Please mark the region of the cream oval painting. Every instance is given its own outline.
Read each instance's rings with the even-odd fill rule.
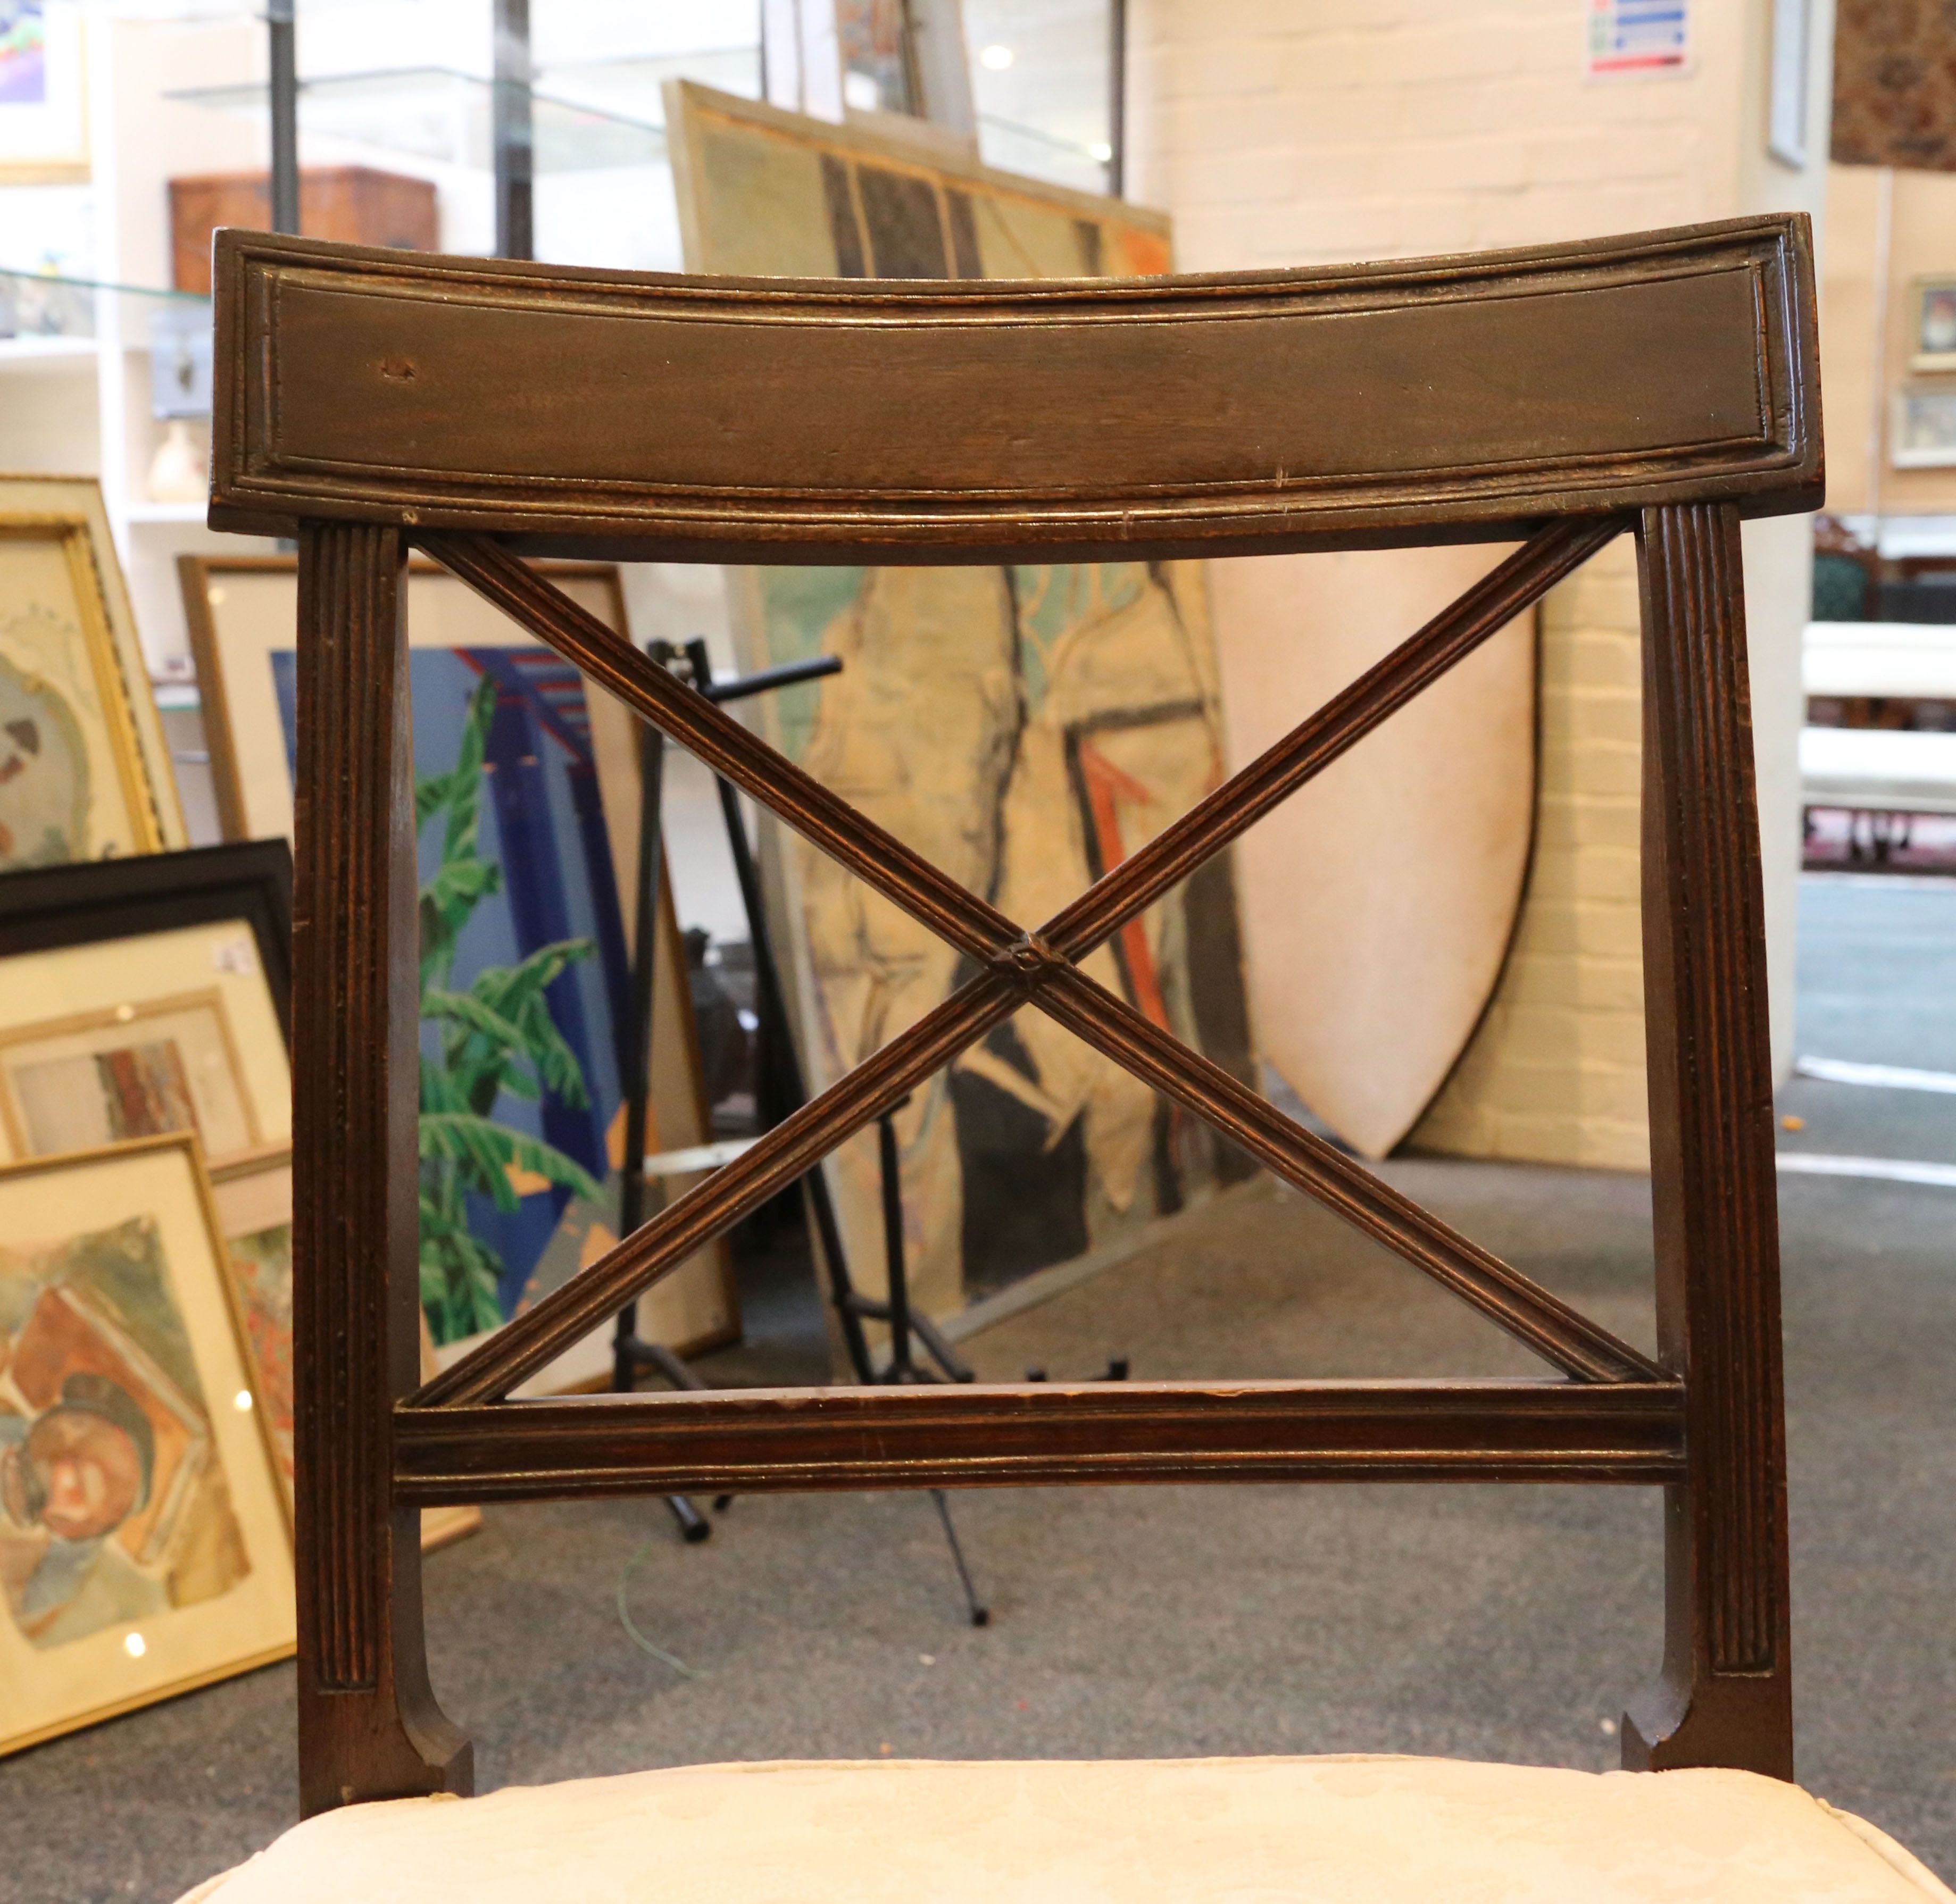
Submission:
[[[1437,1091],[1472,1034],[1497,979],[1523,890],[1531,840],[1535,768],[1535,645],[1532,614],[1519,618],[1251,830],[1238,845],[1240,896],[1258,1051],[1308,1106],[1364,1156],[1383,1157],[1405,1137]],[[1283,556],[1218,562],[1210,570],[1232,768],[1248,762],[1441,609],[1507,553],[1482,547]]]
[[[57,688],[45,677],[26,673],[0,653],[0,870],[65,864],[88,857],[87,824],[90,794],[87,749],[80,725]]]

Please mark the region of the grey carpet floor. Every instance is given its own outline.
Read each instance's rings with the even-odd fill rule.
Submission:
[[[741,1499],[703,1547],[682,1548],[658,1503],[558,1504],[494,1510],[478,1537],[431,1559],[427,1581],[434,1679],[443,1704],[475,1737],[483,1788],[665,1764],[796,1756],[1084,1756],[1361,1750],[1434,1753],[1598,1768],[1614,1763],[1620,1701],[1655,1669],[1660,1646],[1660,1538],[1655,1499],[1639,1492],[1571,1489],[1221,1487],[1013,1491],[960,1495],[954,1511],[995,1622],[971,1629],[928,1500],[897,1495]],[[1800,1770],[1809,1787],[1891,1830],[1946,1876],[1956,1877],[1956,1673],[1948,1590],[1956,1564],[1955,1193],[1901,1184],[1789,1177],[1782,1179]],[[967,1344],[983,1376],[1089,1376],[1123,1353],[1140,1376],[1496,1373],[1530,1365],[1477,1319],[1300,1200],[1260,1184],[1238,1190],[1162,1246]],[[45,1904],[172,1897],[291,1822],[295,1778],[290,1668],[273,1668],[0,1763],[0,1817],[11,1821],[0,1896]],[[1647,1187],[1629,1177],[1409,1158],[1388,1166],[1394,1181],[1635,1341],[1650,1341]],[[1888,1022],[1956,998],[1956,891],[1808,883],[1803,989],[1849,1001],[1803,1022],[1803,1048],[1838,1058],[1935,1064],[1934,1035]],[[1830,1150],[1956,1159],[1956,1099],[1799,1083],[1789,1091]],[[756,1306],[779,1332],[722,1364],[729,1380],[793,1361],[792,1316]],[[1885,1004],[1869,1005],[1852,941],[1872,900]],[[684,1679],[633,1644],[618,1619],[620,1590],[639,1628],[693,1670]]]

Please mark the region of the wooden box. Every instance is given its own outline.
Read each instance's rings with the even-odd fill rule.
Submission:
[[[300,178],[300,223],[304,235],[374,245],[434,251],[439,245],[437,192],[433,182],[362,166],[304,169]],[[176,289],[210,295],[210,243],[213,231],[226,225],[260,230],[271,228],[270,181],[267,174],[237,173],[180,178],[169,181],[173,282]]]

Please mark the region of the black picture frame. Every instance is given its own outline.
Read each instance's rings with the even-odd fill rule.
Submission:
[[[21,871],[0,875],[0,960],[25,954],[229,921],[242,922],[251,929],[289,1051],[291,1048],[292,860],[289,844],[279,837]]]

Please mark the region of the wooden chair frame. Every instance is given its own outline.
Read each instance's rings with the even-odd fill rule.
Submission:
[[[1822,478],[1810,237],[1804,219],[1783,216],[1535,250],[1368,267],[1099,283],[867,285],[661,277],[408,254],[229,231],[219,235],[213,526],[299,537],[295,1294],[303,1808],[469,1786],[470,1750],[428,1691],[421,1623],[416,1512],[432,1504],[607,1494],[1206,1480],[1496,1480],[1660,1485],[1667,1496],[1667,1641],[1661,1674],[1624,1723],[1625,1764],[1792,1771],[1774,1143],[1739,534],[1740,517],[1817,506]],[[1660,1353],[1648,1359],[1311,1134],[1085,975],[1084,957],[1619,533],[1637,536],[1645,634],[1644,935]],[[432,1382],[417,1373],[415,837],[402,582],[410,549],[426,553],[969,959],[977,976],[836,1085]],[[1536,1379],[841,1388],[512,1401],[512,1389],[1016,1010],[1046,1013],[1479,1310],[1553,1367]],[[525,553],[756,563],[1109,560],[1501,539],[1522,546],[1402,646],[1049,920],[1027,930],[935,868],[565,599],[524,564]]]

